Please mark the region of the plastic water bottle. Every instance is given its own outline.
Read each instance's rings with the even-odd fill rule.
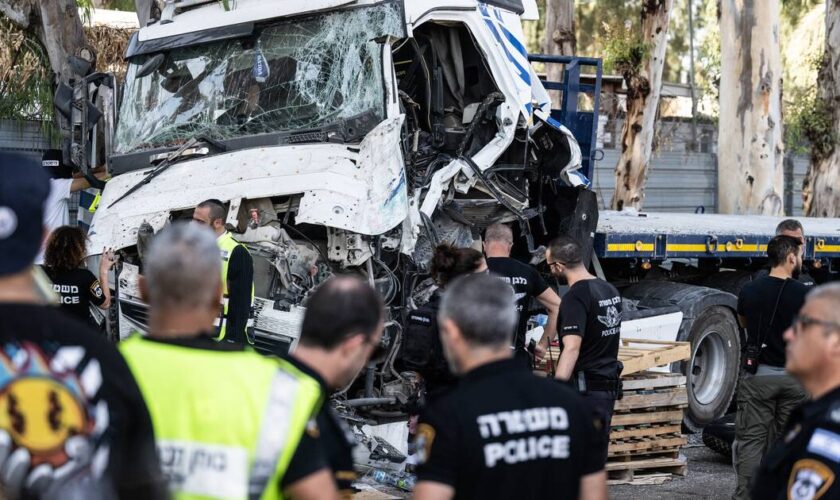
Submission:
[[[375,482],[398,488],[407,491],[413,491],[416,482],[416,478],[414,475],[405,473],[401,474],[394,474],[381,470],[377,469],[373,471],[373,478]]]

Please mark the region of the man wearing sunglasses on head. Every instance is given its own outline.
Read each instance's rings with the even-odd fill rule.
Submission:
[[[602,464],[607,461],[610,426],[616,398],[620,398],[621,388],[620,376],[623,366],[618,359],[622,311],[622,304],[619,292],[613,285],[592,275],[583,264],[583,254],[580,245],[570,236],[561,236],[551,242],[546,252],[546,259],[552,274],[569,285],[569,289],[563,297],[559,310],[557,333],[562,347],[555,374],[556,379],[569,381],[601,419],[601,433],[600,448],[597,452]],[[545,345],[553,339],[544,336],[541,342]]]
[[[840,497],[838,478],[840,474],[840,284],[835,283],[817,287],[807,295],[805,303],[784,334],[786,345],[786,360],[785,369],[801,383],[812,399],[793,412],[784,431],[775,445],[767,455],[756,475],[752,493],[753,499],[827,499]]]

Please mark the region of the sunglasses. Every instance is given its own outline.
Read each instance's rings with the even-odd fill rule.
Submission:
[[[828,330],[836,330],[840,331],[840,323],[820,320],[801,314],[794,317],[792,324],[793,331],[798,335],[800,333],[810,326],[818,325],[823,327]]]

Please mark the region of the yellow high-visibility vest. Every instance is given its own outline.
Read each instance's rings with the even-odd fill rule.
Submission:
[[[309,423],[319,411],[324,399],[319,383],[284,360],[263,356],[246,347],[243,351],[215,350],[176,345],[152,340],[136,335],[119,345],[144,397],[152,420],[163,471],[168,478],[170,490],[176,500],[198,500],[212,498],[239,500],[281,500],[283,496],[279,484]]]
[[[226,335],[226,331],[229,306],[229,293],[227,280],[230,258],[235,248],[240,246],[247,251],[246,247],[234,239],[228,231],[217,238],[217,243],[219,247],[222,259],[221,274],[223,289],[223,293],[221,302],[222,308],[220,315],[217,319],[215,325],[217,329],[215,339],[219,341],[223,340]],[[245,334],[245,338],[251,343],[253,343],[254,313],[253,315],[254,295],[254,286],[252,280],[251,293],[251,308],[247,322]]]

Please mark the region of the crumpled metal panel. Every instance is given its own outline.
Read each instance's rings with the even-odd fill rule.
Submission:
[[[175,164],[140,190],[113,206],[108,206],[131,187],[142,179],[145,171],[130,172],[112,179],[107,185],[92,224],[90,247],[94,253],[105,246],[124,248],[136,243],[137,229],[146,220],[157,231],[166,224],[171,211],[188,209],[209,198],[215,198],[225,201],[244,197],[251,199],[303,193],[297,221],[321,224],[367,235],[381,234],[401,224],[408,214],[407,192],[402,157],[399,146],[399,134],[404,115],[379,123],[363,141],[357,151],[343,145],[327,144],[269,147],[238,151]]]
[[[404,166],[400,144],[400,135],[404,114],[381,123],[370,132],[361,143],[358,156],[354,180],[366,186],[364,198],[355,194],[344,194],[338,185],[347,180],[340,178],[321,189],[310,192],[301,200],[300,213],[295,219],[299,222],[318,224],[345,229],[368,235],[382,234],[397,226],[406,218],[408,209],[408,197]]]

